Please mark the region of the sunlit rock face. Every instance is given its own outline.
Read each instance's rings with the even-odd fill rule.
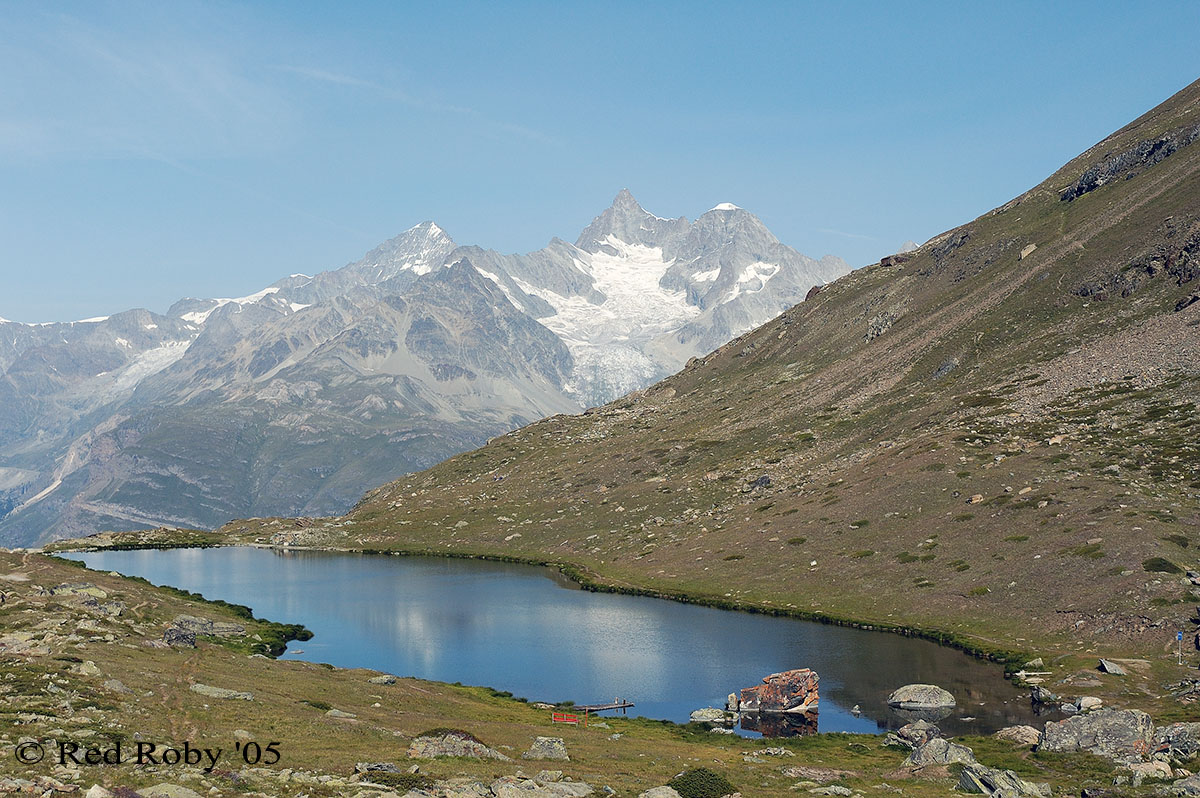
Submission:
[[[803,713],[815,711],[818,705],[818,675],[810,669],[796,669],[770,675],[764,678],[762,684],[741,690],[740,697],[740,710],[744,713]]]

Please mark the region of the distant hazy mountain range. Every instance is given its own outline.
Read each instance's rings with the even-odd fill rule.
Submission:
[[[720,204],[694,221],[655,217],[624,190],[571,244],[558,239],[533,254],[513,255],[457,244],[437,225],[427,221],[382,244],[355,263],[313,276],[294,274],[247,298],[180,300],[163,315],[140,309],[88,321],[31,325],[0,320],[0,544],[19,545],[106,529],[166,524],[211,527],[237,516],[334,514],[345,511],[365,490],[483,443],[488,438],[548,415],[581,410],[648,385],[802,300],[810,289],[850,271],[839,257],[814,260],[780,243],[754,215],[731,204]]]

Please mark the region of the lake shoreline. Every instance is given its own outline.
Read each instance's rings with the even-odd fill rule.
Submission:
[[[64,542],[64,547],[48,553],[68,552],[159,550],[195,548],[243,547],[289,551],[307,551],[352,554],[475,560],[528,565],[553,569],[583,589],[592,592],[640,596],[751,614],[781,617],[867,631],[883,632],[925,640],[1004,667],[1004,678],[1021,687],[1016,674],[1023,664],[1035,657],[1033,653],[977,642],[955,633],[912,625],[869,622],[821,611],[774,607],[757,603],[691,593],[684,591],[671,591],[634,585],[619,585],[605,581],[603,576],[572,562],[530,557],[469,552],[451,552],[412,548],[384,548],[289,545],[243,541],[160,541],[114,542],[101,545],[83,545],[88,538]]]

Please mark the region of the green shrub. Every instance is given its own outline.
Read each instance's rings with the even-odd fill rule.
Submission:
[[[740,554],[731,554],[723,558],[726,561],[734,561],[744,559],[744,555]]]
[[[850,556],[853,558],[859,559],[869,557],[875,553],[874,550],[867,549],[853,552]]]
[[[806,542],[807,538],[805,537],[793,537],[788,539],[787,543],[790,545],[801,545]]]
[[[707,768],[702,767],[686,771],[666,784],[678,792],[681,798],[721,798],[737,791],[733,784],[728,781],[725,777]]]

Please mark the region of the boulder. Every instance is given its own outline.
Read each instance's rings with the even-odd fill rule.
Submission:
[[[1138,759],[1151,752],[1154,742],[1154,727],[1151,718],[1147,713],[1137,710],[1122,710],[1107,708],[1075,716],[1056,722],[1047,722],[1038,744],[1038,750],[1054,752],[1066,752],[1083,751],[1120,761]]]
[[[710,707],[699,709],[691,712],[689,718],[691,722],[725,724],[729,719],[728,713],[724,710]]]
[[[1154,733],[1155,751],[1166,754],[1169,758],[1180,761],[1188,760],[1200,753],[1200,722],[1180,722],[1157,728]]]
[[[1134,787],[1139,787],[1148,779],[1155,779],[1163,781],[1170,781],[1173,777],[1173,771],[1168,763],[1156,760],[1147,762],[1136,762],[1128,764],[1125,768],[1130,771],[1129,784]]]
[[[818,675],[810,669],[795,669],[769,675],[762,680],[763,684],[741,690],[740,695],[740,711],[745,712],[783,712],[804,713],[816,710],[818,706]]]
[[[583,798],[595,791],[591,786],[583,782],[556,782],[541,784],[534,780],[526,778],[519,775],[502,777],[491,783],[489,792],[486,787],[483,795],[499,798]]]
[[[216,622],[210,619],[187,615],[178,615],[171,621],[168,628],[172,628],[202,636],[212,636],[220,638],[231,638],[245,634],[245,627],[239,624],[228,622]]]
[[[1051,798],[1051,789],[1049,784],[1026,781],[1010,770],[1002,770],[990,768],[977,763],[966,763],[961,770],[958,787],[967,793],[979,793],[997,798]]]
[[[563,738],[538,736],[534,741],[529,750],[522,755],[522,759],[533,760],[547,760],[570,761]]]
[[[908,767],[920,768],[932,765],[948,765],[954,763],[972,763],[976,761],[972,750],[965,746],[952,742],[940,737],[935,737],[918,747],[905,759],[903,764]]]
[[[441,757],[460,757],[480,759],[496,759],[504,761],[511,761],[509,757],[489,747],[469,733],[461,730],[440,730],[436,733],[420,735],[411,741],[406,754],[411,758],[429,759]]]
[[[253,695],[248,692],[243,692],[225,688],[215,687],[199,683],[195,683],[190,686],[190,690],[210,698],[222,699],[245,700],[249,701],[253,699]]]
[[[143,788],[139,790],[139,794],[145,798],[203,798],[200,794],[186,787],[168,783],[163,783],[147,788]]]
[[[907,724],[894,732],[889,732],[885,738],[884,744],[899,747],[914,749],[923,745],[931,739],[943,736],[940,728],[933,724],[923,720],[920,720]]]
[[[1103,704],[1102,699],[1091,696],[1082,696],[1075,703],[1077,708],[1082,712],[1094,711],[1100,708]]]
[[[910,684],[897,689],[888,697],[887,702],[889,706],[900,709],[921,711],[926,710],[936,710],[953,708],[956,704],[956,700],[952,694],[940,687],[929,684]]]
[[[1195,774],[1176,781],[1168,787],[1168,794],[1175,796],[1181,796],[1185,798],[1195,798],[1200,795],[1200,774]]]
[[[1041,686],[1034,686],[1031,690],[1031,700],[1034,705],[1052,705],[1060,702],[1060,696]]]
[[[1101,658],[1098,665],[1098,670],[1113,675],[1123,676],[1128,674],[1125,668],[1118,664],[1109,660]]]
[[[638,798],[681,798],[680,794],[673,788],[666,786],[658,786],[645,791],[639,794]]]
[[[397,683],[397,677],[388,674],[385,674],[369,678],[367,683],[379,685],[393,685]]]
[[[196,635],[194,631],[169,626],[164,630],[162,638],[163,642],[172,647],[187,648],[196,648]]]
[[[355,772],[360,774],[369,773],[399,773],[403,771],[394,763],[390,762],[360,762],[355,764]]]
[[[1033,746],[1038,744],[1040,737],[1040,731],[1034,727],[1026,725],[1017,725],[1001,729],[994,733],[995,738],[1015,743],[1022,745]]]

